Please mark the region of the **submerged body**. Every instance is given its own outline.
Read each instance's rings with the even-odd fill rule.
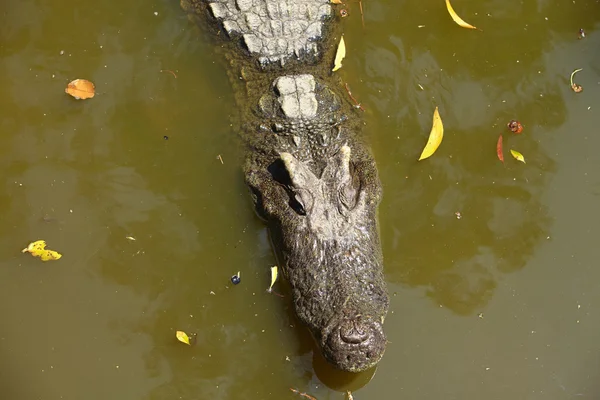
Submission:
[[[331,6],[327,0],[182,0],[182,7],[195,17],[214,19],[229,38],[224,47],[242,114],[242,138],[248,147],[244,173],[259,215],[267,221],[274,246],[292,290],[295,310],[300,320],[310,329],[326,359],[339,369],[357,372],[373,367],[383,356],[386,340],[382,327],[389,303],[384,277],[376,211],[381,197],[381,188],[374,161],[361,136],[361,122],[358,112],[344,95],[341,83],[335,80],[330,71],[336,36]]]

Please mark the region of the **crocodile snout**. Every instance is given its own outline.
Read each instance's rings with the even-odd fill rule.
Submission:
[[[369,338],[369,326],[364,324],[359,320],[345,320],[340,324],[339,328],[339,332],[341,340],[349,344],[357,344],[361,343],[365,341]]]
[[[329,333],[324,339],[323,349],[325,357],[338,368],[350,372],[358,372],[366,370],[376,365],[382,357],[386,346],[386,340],[381,323],[373,319],[359,316],[351,319],[344,319],[332,328]]]

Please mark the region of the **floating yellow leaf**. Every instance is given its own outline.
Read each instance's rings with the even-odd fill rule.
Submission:
[[[451,5],[450,0],[446,0],[446,3],[447,9],[452,18],[459,26],[470,29],[479,29],[469,24],[459,17],[454,10]]]
[[[271,266],[271,283],[269,288],[268,291],[271,292],[273,286],[277,279],[278,274],[278,270],[277,266],[273,266],[272,268]]]
[[[95,87],[93,83],[87,80],[83,79],[76,79],[69,83],[65,91],[76,99],[84,99],[93,98],[95,94]]]
[[[39,253],[39,252],[44,250],[46,243],[44,240],[37,240],[39,241],[31,242],[28,246],[28,247],[22,250],[23,253],[28,252],[35,255],[35,253]]]
[[[438,107],[436,106],[433,117],[433,125],[429,137],[428,141],[421,154],[419,161],[427,158],[434,154],[437,149],[441,143],[443,138],[443,124],[440,116],[438,111]]]
[[[176,333],[176,337],[179,341],[188,345],[191,345],[189,336],[184,332],[182,331],[177,331]]]
[[[29,244],[28,247],[22,250],[23,253],[28,252],[34,256],[39,258],[43,261],[54,260],[58,260],[63,256],[59,253],[51,250],[45,249],[46,243],[44,240],[39,240]]]
[[[62,256],[61,254],[55,251],[47,250],[45,250],[40,256],[41,260],[44,261],[53,260],[57,260],[61,258]]]
[[[336,71],[340,69],[342,66],[342,61],[344,58],[346,54],[346,49],[344,39],[342,35],[336,53],[334,64],[334,69],[333,67],[332,71]]]
[[[515,150],[511,149],[510,152],[513,157],[517,160],[521,162],[525,163],[525,160],[523,155],[519,152]]]
[[[342,1],[340,0],[330,0],[330,3],[335,4],[342,4]]]

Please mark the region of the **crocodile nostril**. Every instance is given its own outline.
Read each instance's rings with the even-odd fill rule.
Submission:
[[[340,328],[340,336],[343,341],[347,343],[354,344],[358,344],[363,342],[369,337],[368,330],[363,327],[358,323],[354,321],[346,321]]]

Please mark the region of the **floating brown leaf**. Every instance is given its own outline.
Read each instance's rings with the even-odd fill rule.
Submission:
[[[95,87],[93,83],[87,80],[83,79],[76,79],[69,83],[65,91],[67,93],[72,96],[76,99],[84,99],[93,98],[95,94]]]
[[[523,126],[522,125],[519,121],[515,120],[511,120],[507,125],[507,126],[513,133],[517,134],[521,134],[523,130]]]
[[[500,135],[497,142],[497,155],[499,160],[504,163],[503,148],[503,139],[502,135]]]
[[[458,16],[452,7],[450,0],[446,0],[446,3],[447,9],[452,18],[459,26],[470,29],[478,29],[478,28],[465,22],[463,19]]]

